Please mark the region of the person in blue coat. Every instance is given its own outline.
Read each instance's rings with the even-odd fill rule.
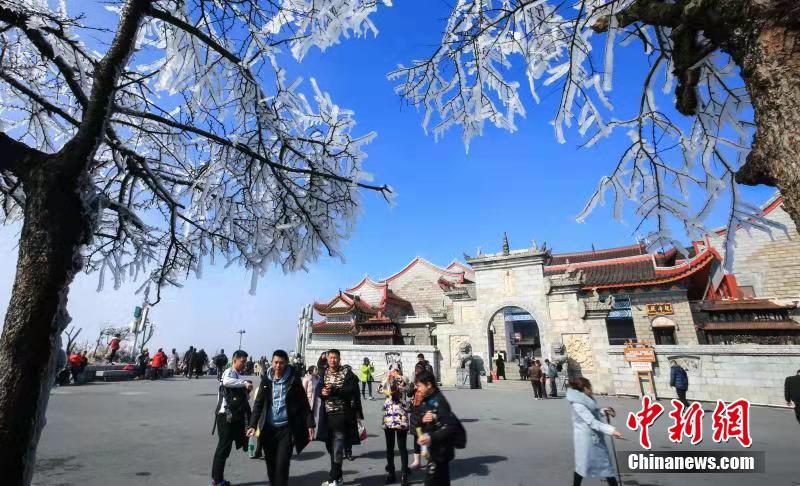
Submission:
[[[610,435],[615,438],[622,438],[622,433],[616,430],[613,426],[602,421],[601,414],[606,409],[600,409],[593,397],[591,384],[588,379],[581,377],[570,380],[565,400],[570,404],[573,423],[575,458],[575,467],[573,485],[580,486],[584,477],[604,477],[610,486],[618,485],[614,464],[606,442],[606,436]]]
[[[686,398],[686,393],[689,386],[689,382],[687,372],[674,360],[670,360],[671,365],[670,380],[670,386],[675,388],[680,401],[688,408],[689,404]]]

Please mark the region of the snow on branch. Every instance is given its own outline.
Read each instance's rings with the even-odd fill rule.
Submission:
[[[587,148],[621,131],[629,143],[578,217],[581,222],[609,194],[613,196],[614,216],[622,220],[625,202],[632,203],[640,223],[635,232],[644,227],[651,246],[678,245],[669,227],[676,222],[694,239],[709,233],[705,220],[725,192],[733,202],[729,214],[734,227],[764,227],[764,220],[758,209],[745,206],[734,186],[733,177],[748,153],[752,129],[749,97],[739,76],[714,44],[695,28],[682,25],[684,12],[676,2],[655,2],[647,0],[578,0],[569,3],[550,0],[457,0],[448,18],[440,44],[429,57],[401,65],[388,74],[404,101],[423,112],[422,127],[438,138],[451,128],[458,128],[467,150],[472,139],[482,134],[486,123],[513,133],[517,117],[526,115],[522,84],[537,104],[543,90],[560,95],[552,123],[556,139],[563,144],[570,132],[577,132]],[[628,115],[616,113],[610,96],[614,83],[615,49],[640,41],[643,50],[642,65],[647,68],[635,112]],[[664,99],[674,89],[675,99]],[[692,116],[686,119],[675,111]]]
[[[115,59],[119,79],[113,89],[101,144],[89,165],[94,194],[88,193],[87,204],[97,212],[93,242],[85,249],[86,268],[100,275],[99,290],[109,278],[117,288],[127,279],[143,277],[157,284],[159,296],[162,285],[178,285],[187,274],[202,275],[204,266],[221,257],[227,265],[240,264],[252,272],[252,292],[259,277],[275,264],[287,272],[300,270],[323,253],[341,257],[341,241],[349,236],[359,211],[361,189],[392,198],[391,187],[372,183],[363,166],[365,147],[376,134],[357,132],[354,112],[337,105],[313,80],[292,79],[280,64],[279,48],[286,43],[299,59],[314,45],[323,49],[348,36],[376,30],[368,17],[385,1],[241,1],[166,0],[148,3],[145,20],[134,33],[136,48],[130,59]],[[78,134],[87,114],[105,112],[91,94],[102,74],[105,43],[90,39],[115,32],[107,26],[89,25],[81,12],[68,12],[64,3],[56,10],[37,0],[9,0],[0,7],[0,129],[4,137],[46,154],[59,151]],[[0,171],[0,202],[6,220],[20,219],[25,199],[13,171]],[[124,16],[125,9],[107,8]]]

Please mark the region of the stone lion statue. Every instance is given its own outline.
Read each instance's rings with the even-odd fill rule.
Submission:
[[[470,342],[463,342],[459,347],[459,352],[460,368],[467,368],[472,359],[472,348]]]

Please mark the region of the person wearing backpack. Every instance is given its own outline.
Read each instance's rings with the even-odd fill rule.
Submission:
[[[253,387],[251,381],[240,378],[240,373],[243,373],[248,355],[244,350],[238,350],[233,353],[233,360],[232,367],[225,370],[220,383],[217,402],[214,412],[214,428],[218,434],[218,443],[213,457],[211,482],[209,486],[230,486],[230,482],[224,479],[225,464],[235,443],[237,449],[247,449],[248,442],[246,434],[246,425],[250,420],[251,410],[248,399],[249,394]]]
[[[416,386],[424,395],[420,404],[419,410],[422,433],[418,440],[419,445],[428,448],[428,457],[429,461],[424,486],[450,486],[450,463],[455,457],[454,449],[466,447],[466,432],[461,423],[452,411],[448,402],[436,384],[436,380],[432,373],[426,371],[416,377]]]

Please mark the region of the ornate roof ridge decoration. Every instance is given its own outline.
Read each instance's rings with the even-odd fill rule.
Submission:
[[[340,291],[332,300],[327,303],[315,303],[313,307],[319,313],[323,315],[335,315],[351,313],[356,309],[364,314],[373,315],[377,315],[381,309],[374,307],[362,300],[359,296]],[[333,308],[333,305],[340,301],[344,303],[347,307]]]
[[[351,334],[355,326],[352,322],[332,323],[323,320],[312,324],[312,334],[338,334],[340,335]]]
[[[749,310],[753,311],[764,310],[792,310],[797,308],[797,303],[785,304],[779,303],[767,298],[743,298],[741,299],[722,299],[706,300],[699,303],[698,310],[709,312],[723,311],[736,311]]]
[[[656,278],[633,282],[616,283],[585,286],[584,289],[589,290],[614,288],[625,287],[637,287],[659,285],[680,281],[690,276],[707,267],[715,260],[722,262],[723,259],[715,249],[709,248],[692,258],[672,267],[657,267],[653,258],[653,263],[656,275]]]
[[[678,262],[671,266],[658,266],[664,261],[655,254],[638,255],[598,261],[592,261],[543,267],[544,275],[548,278],[545,289],[547,294],[554,288],[561,288],[561,293],[570,287],[580,286],[582,290],[646,287],[678,283],[702,270],[709,268],[711,263],[715,261],[721,262],[722,258],[714,248],[706,248],[695,256]],[[583,272],[578,283],[578,270]]]
[[[632,262],[637,262],[650,260],[654,260],[654,254],[647,253],[642,255],[636,255],[613,258],[601,260],[595,260],[580,262],[569,263],[553,265],[544,265],[544,272],[552,272],[567,271],[573,269],[622,264]]]
[[[363,279],[359,283],[354,286],[350,288],[346,289],[346,292],[352,292],[358,290],[365,285],[369,285],[371,287],[380,289],[388,286],[388,283],[379,281],[375,281],[370,278],[369,275],[365,275]]]
[[[559,265],[592,261],[605,260],[624,257],[643,255],[647,255],[646,246],[640,242],[636,244],[597,250],[596,249],[575,252],[561,253],[553,253],[550,260],[553,265]]]

